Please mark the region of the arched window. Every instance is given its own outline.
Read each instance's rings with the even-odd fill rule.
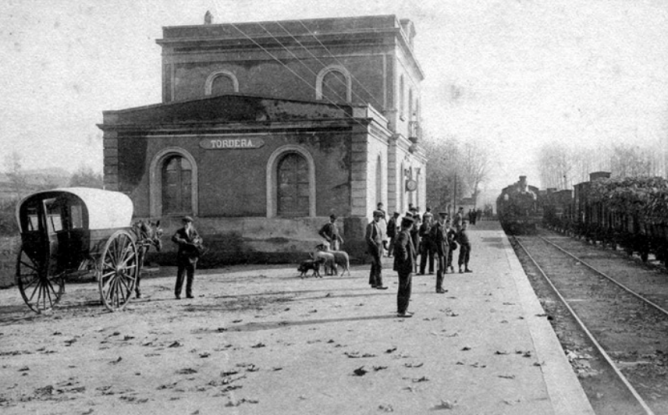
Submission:
[[[301,146],[290,144],[276,149],[269,158],[267,166],[267,217],[315,217],[316,211],[315,198],[316,194],[315,181],[315,163],[310,153]]]
[[[209,75],[205,83],[205,95],[220,95],[240,92],[239,91],[239,86],[237,78],[231,71],[222,70],[213,73]]]
[[[192,214],[192,165],[187,159],[178,155],[174,155],[165,159],[161,167],[162,179],[162,210],[163,214]]]
[[[181,214],[198,215],[198,185],[197,164],[191,154],[179,147],[167,147],[158,152],[151,160],[150,169],[150,214],[153,218],[165,215],[177,215]]]
[[[338,65],[331,65],[321,70],[316,79],[316,99],[320,100],[323,99],[329,102],[350,102],[352,93],[351,86],[351,76],[345,67]]]
[[[301,217],[309,215],[309,189],[308,166],[305,158],[296,153],[288,153],[278,162],[277,179],[277,215],[283,217]]]

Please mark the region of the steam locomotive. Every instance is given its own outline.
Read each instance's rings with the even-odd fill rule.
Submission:
[[[498,218],[505,232],[509,234],[521,234],[532,233],[536,231],[537,225],[542,219],[542,210],[539,201],[539,190],[537,187],[528,185],[526,176],[520,176],[519,181],[503,189],[496,201]]]

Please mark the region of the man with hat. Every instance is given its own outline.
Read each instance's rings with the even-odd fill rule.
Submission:
[[[404,217],[401,222],[401,229],[397,235],[394,247],[394,264],[393,269],[398,272],[399,284],[397,298],[397,312],[399,317],[411,317],[412,313],[407,312],[411,294],[411,282],[415,264],[415,250],[409,230],[413,227],[414,222],[412,217]]]
[[[368,251],[371,256],[371,266],[369,282],[372,288],[384,290],[388,288],[382,284],[382,265],[383,241],[383,234],[379,224],[380,220],[384,215],[384,212],[376,209],[373,213],[373,221],[366,226],[365,239],[367,243]]]
[[[444,276],[447,270],[448,263],[448,257],[450,249],[450,229],[447,223],[449,214],[446,212],[440,212],[438,220],[431,230],[431,238],[434,243],[437,259],[437,267],[436,292],[441,294],[446,292],[442,287]]]
[[[185,216],[182,220],[184,226],[176,231],[171,240],[178,244],[177,263],[178,268],[175,289],[175,295],[176,299],[180,299],[184,279],[184,275],[187,274],[186,287],[186,298],[193,298],[192,288],[196,264],[199,258],[203,240],[193,226],[193,218],[189,216]]]
[[[336,225],[337,216],[331,213],[330,217],[330,221],[321,228],[318,234],[323,237],[329,243],[332,250],[337,252],[341,246],[339,245],[343,243],[343,239],[340,235],[338,229]]]

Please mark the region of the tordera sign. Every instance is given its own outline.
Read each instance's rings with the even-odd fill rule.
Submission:
[[[261,148],[265,144],[263,139],[257,136],[247,136],[242,138],[236,137],[230,137],[208,138],[200,140],[199,144],[201,148],[218,150],[235,149],[254,149]]]

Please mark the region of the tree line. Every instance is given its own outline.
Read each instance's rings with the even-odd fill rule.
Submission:
[[[589,181],[589,173],[597,171],[605,171],[610,172],[612,178],[664,176],[664,157],[662,151],[657,151],[657,146],[643,146],[632,144],[618,144],[593,148],[585,146],[574,148],[561,143],[553,142],[540,147],[537,157],[540,179],[543,188],[570,189],[574,184]]]

